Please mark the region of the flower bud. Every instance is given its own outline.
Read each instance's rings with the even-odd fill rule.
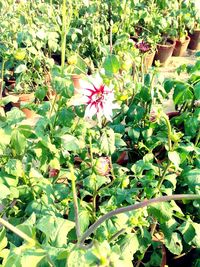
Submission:
[[[108,157],[98,157],[100,158],[96,159],[96,162],[94,167],[94,171],[95,171],[97,175],[99,175],[103,176],[108,175],[108,172],[109,174],[111,168],[110,163],[110,161]]]

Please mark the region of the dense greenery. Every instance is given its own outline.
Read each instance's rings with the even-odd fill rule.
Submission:
[[[0,113],[0,266],[4,267],[89,266],[147,266],[163,266],[169,264],[176,265],[177,257],[191,255],[190,262],[193,267],[200,266],[200,136],[200,53],[196,53],[196,63],[192,66],[183,65],[177,71],[178,75],[183,72],[187,73],[188,79],[162,79],[156,66],[148,70],[144,67],[145,53],[155,49],[155,45],[169,36],[183,37],[186,30],[193,30],[199,21],[192,1],[148,1],[144,0],[114,1],[39,1],[8,1],[0,1],[1,14],[0,29],[1,87],[1,105],[6,107],[6,113]],[[34,91],[36,99],[33,103],[24,105],[37,113],[37,117],[27,121],[21,107],[10,107],[7,103],[18,101],[12,96],[8,96],[5,92],[10,90],[16,93]],[[73,74],[79,74],[80,86],[85,83],[93,88],[96,98],[86,102],[81,102],[91,88],[77,88],[72,81]],[[171,95],[177,112],[166,114],[162,108],[162,101]],[[184,28],[183,33],[179,31],[180,19],[176,24],[173,19],[180,15]],[[16,81],[14,89],[7,83],[11,77]],[[130,37],[136,35],[141,45],[137,46]],[[194,12],[197,18],[193,24],[191,18]],[[108,102],[105,110],[99,103],[104,103]],[[101,86],[97,82],[101,78]]]

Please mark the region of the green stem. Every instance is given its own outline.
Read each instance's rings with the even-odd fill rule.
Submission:
[[[63,0],[62,7],[62,25],[61,42],[61,63],[62,73],[64,69],[65,59],[66,43],[66,37],[67,33],[66,30],[67,22],[66,5],[66,0]]]
[[[168,159],[168,162],[163,173],[161,178],[157,186],[157,189],[160,190],[162,184],[165,178],[167,172],[170,165],[170,161]]]
[[[57,95],[58,97],[57,93],[56,93],[53,100],[50,112],[49,113],[49,118],[50,120],[53,110],[54,110],[57,99]]]
[[[195,141],[195,146],[197,146],[199,142],[200,136],[200,128],[199,128]]]
[[[109,243],[113,242],[119,235],[123,234],[126,230],[127,229],[123,228],[120,230],[112,236],[109,238]]]
[[[171,139],[172,131],[170,122],[168,117],[166,115],[162,117],[164,118],[162,119],[164,119],[167,126],[168,132],[168,143],[169,151],[172,151],[172,144]]]
[[[4,74],[4,67],[6,62],[4,58],[3,57],[2,62],[1,74],[1,78],[0,93],[0,101],[2,98],[3,88]]]
[[[199,195],[185,194],[176,194],[178,195],[164,196],[160,197],[151,199],[150,200],[146,200],[136,204],[125,207],[117,208],[117,209],[110,212],[109,212],[101,217],[93,224],[89,227],[79,240],[78,243],[78,244],[83,245],[84,241],[100,226],[103,222],[118,214],[131,211],[138,209],[143,208],[150,205],[157,203],[169,201],[174,200],[190,199],[191,200],[200,199],[200,197]]]
[[[7,221],[2,218],[0,218],[0,224],[1,224],[7,228],[11,231],[13,232],[20,237],[26,241],[31,245],[34,246],[36,245],[36,241],[35,240],[31,238],[23,232],[11,224]]]
[[[95,182],[93,197],[93,215],[95,219],[96,217],[96,198],[98,194],[97,192],[96,183],[96,179]],[[93,150],[92,143],[92,137],[90,133],[89,134],[89,143],[90,153],[91,165],[92,170],[94,166]]]
[[[76,231],[77,239],[81,238],[80,237],[80,229],[79,216],[78,203],[78,199],[76,189],[76,178],[74,173],[74,169],[72,165],[70,163],[69,167],[71,176],[71,181],[73,197],[74,207],[75,219]]]

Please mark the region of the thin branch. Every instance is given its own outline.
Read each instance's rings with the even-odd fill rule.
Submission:
[[[81,238],[79,239],[78,244],[83,245],[84,241],[100,226],[103,222],[118,214],[122,213],[127,212],[141,208],[157,203],[164,202],[172,200],[176,200],[189,199],[193,200],[196,199],[200,199],[200,197],[199,195],[185,194],[176,194],[178,195],[164,196],[160,197],[151,199],[150,200],[146,200],[136,204],[127,206],[128,207],[122,207],[112,211],[106,214],[101,217],[93,224],[89,227],[87,231],[83,234]]]
[[[23,232],[11,224],[7,221],[2,218],[0,218],[0,224],[1,224],[17,235],[26,241],[30,244],[34,246],[36,243],[36,241],[35,240],[31,238]]]

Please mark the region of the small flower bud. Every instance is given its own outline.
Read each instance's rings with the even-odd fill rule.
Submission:
[[[108,157],[99,157],[96,161],[94,168],[95,171],[97,175],[105,176],[109,174],[107,173],[109,173],[111,168],[110,163],[110,161]]]

